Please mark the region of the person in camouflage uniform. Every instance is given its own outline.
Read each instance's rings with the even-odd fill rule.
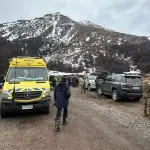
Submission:
[[[84,86],[85,82],[84,79],[80,77],[79,79],[78,77],[79,82],[79,86],[80,86],[81,93],[85,92],[85,86],[84,88],[85,84]]]
[[[150,120],[150,80],[145,80],[143,83],[143,95],[144,109],[144,117],[149,117]]]

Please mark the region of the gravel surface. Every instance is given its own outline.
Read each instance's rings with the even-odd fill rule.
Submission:
[[[62,124],[60,127],[60,132],[55,132],[54,127],[54,123],[56,111],[56,108],[52,106],[51,108],[51,112],[48,116],[40,113],[28,113],[22,114],[5,119],[0,119],[1,124],[0,127],[0,150],[48,150],[52,149],[57,150],[74,150],[78,149],[83,150],[144,150],[150,150],[150,122],[147,118],[143,118],[143,114],[142,107],[141,103],[131,102],[121,102],[117,103],[108,98],[104,97],[97,97],[94,92],[87,92],[84,94],[80,94],[79,89],[72,88],[72,96],[70,101],[69,112],[69,120],[68,124],[64,126]]]

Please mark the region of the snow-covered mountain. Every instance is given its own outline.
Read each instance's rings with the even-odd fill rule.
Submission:
[[[95,24],[89,21],[83,21],[77,22],[59,13],[54,14],[48,14],[42,17],[29,20],[19,20],[14,22],[10,22],[2,24],[0,24],[0,33],[2,37],[10,41],[17,41],[21,42],[21,49],[24,50],[26,49],[31,54],[34,48],[34,55],[36,53],[43,56],[47,62],[51,66],[55,64],[56,66],[61,63],[68,67],[79,68],[79,66],[83,68],[92,68],[96,66],[100,66],[104,65],[104,68],[110,69],[110,66],[117,65],[123,66],[123,64],[127,65],[129,61],[134,55],[136,53],[137,49],[132,49],[132,53],[128,50],[122,50],[122,46],[127,45],[133,46],[133,45],[137,48],[137,45],[140,45],[144,43],[149,43],[149,37],[142,37],[116,32],[114,31]]]
[[[0,26],[0,31],[3,37],[7,38],[8,40],[12,41],[16,39],[24,39],[35,38],[41,36],[46,38],[50,38],[62,40],[63,41],[68,36],[72,34],[73,33],[70,33],[73,29],[76,22],[58,13],[54,13],[56,14],[48,14],[43,17],[30,20],[19,20],[15,22],[11,22],[2,24]],[[63,33],[64,29],[65,30],[71,31],[67,34]],[[65,37],[63,36],[66,35]]]

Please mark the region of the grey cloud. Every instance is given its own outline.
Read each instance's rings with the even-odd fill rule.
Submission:
[[[150,35],[150,31],[149,27],[150,23],[149,17],[150,11],[150,0],[84,0],[80,1],[70,0],[53,0],[55,1],[47,0],[1,0],[0,13],[0,22],[13,21],[19,19],[31,19],[31,18],[43,16],[44,14],[58,12],[62,13],[77,21],[82,20],[89,20],[93,22],[108,28],[118,31],[123,32],[140,35]]]
[[[138,2],[138,0],[123,0],[119,1],[117,4],[116,2],[115,8],[113,4],[111,7],[112,10],[116,10],[118,13],[121,12],[128,11],[134,8],[135,6]]]
[[[99,18],[100,22],[109,28],[113,29],[117,31],[134,34],[141,35],[150,35],[149,28],[150,23],[149,18],[150,9],[144,6],[146,4],[150,6],[148,3],[148,0],[141,0],[131,1],[127,0],[125,1],[121,1],[115,4],[116,3],[107,6],[107,11],[104,10],[106,9],[99,9],[99,11],[97,15],[97,18]],[[98,23],[97,19],[94,20]]]

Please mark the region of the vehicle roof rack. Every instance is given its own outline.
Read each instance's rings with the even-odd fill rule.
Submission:
[[[131,71],[129,72],[123,72],[123,74],[128,75],[142,75],[141,72],[135,71]]]

